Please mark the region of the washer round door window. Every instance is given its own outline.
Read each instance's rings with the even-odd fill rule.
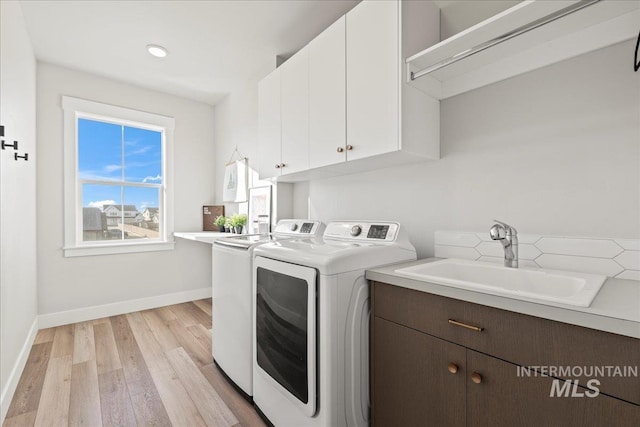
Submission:
[[[316,406],[316,271],[310,268],[258,257],[255,264],[256,294],[255,304],[256,360],[258,368],[279,386],[282,392],[308,414],[313,416]]]

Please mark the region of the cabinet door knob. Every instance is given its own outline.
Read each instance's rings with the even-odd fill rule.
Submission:
[[[342,147],[338,147],[337,150],[338,153],[342,153],[344,150],[344,148]]]
[[[477,384],[479,384],[482,382],[482,378],[481,374],[477,373],[478,372],[473,372],[471,376],[472,381]]]
[[[281,165],[280,164],[276,164],[275,167],[277,169],[281,168]]]
[[[280,166],[280,168],[284,168],[286,165],[283,163],[281,163]]]
[[[448,371],[453,374],[457,373],[458,369],[458,366],[454,363],[449,363],[448,366]]]
[[[349,151],[353,149],[353,146],[349,144],[347,146],[346,144],[346,149]]]

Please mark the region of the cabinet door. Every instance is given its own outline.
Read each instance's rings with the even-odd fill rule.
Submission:
[[[465,425],[465,348],[374,316],[373,334],[372,399],[373,426],[377,427],[386,426],[444,426],[451,427]],[[457,372],[452,374],[449,370],[449,363],[457,365]]]
[[[298,52],[280,67],[281,73],[282,142],[282,175],[305,170],[309,168],[309,76],[309,51],[307,46]]]
[[[346,157],[346,69],[345,56],[346,48],[345,43],[346,19],[344,15],[309,44],[309,159],[311,168],[324,166],[345,161]]]
[[[563,390],[562,397],[550,397],[554,379],[547,377],[524,377],[518,375],[518,366],[468,349],[467,354],[467,418],[469,426],[574,426],[578,427],[591,426],[637,426],[640,420],[640,407],[602,394],[595,397],[582,396],[578,397],[580,393],[590,392],[588,388],[576,387],[575,392],[572,384],[568,384],[563,380],[556,380],[556,386]],[[470,376],[475,372],[481,376],[480,383],[475,383]]]
[[[394,0],[365,0],[346,14],[347,94],[347,144],[353,147],[347,154],[347,160],[353,160],[393,151],[399,149],[399,60],[399,45],[398,2]]]
[[[259,156],[258,163],[259,175],[260,179],[267,179],[280,175],[281,151],[281,98],[280,91],[281,79],[280,70],[276,69],[262,80],[258,84],[258,111]]]

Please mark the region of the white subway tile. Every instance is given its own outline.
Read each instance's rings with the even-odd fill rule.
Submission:
[[[603,258],[612,258],[622,253],[623,249],[612,240],[600,239],[573,238],[557,237],[542,237],[535,245],[542,253],[547,254],[568,255]]]
[[[625,251],[617,257],[613,259],[626,269],[636,270],[640,270],[640,251]]]
[[[527,244],[532,244],[538,241],[542,236],[538,235],[530,234],[518,234],[518,239],[520,243]],[[477,232],[475,233],[478,238],[484,242],[491,242],[493,241],[489,235],[489,229],[485,232]]]
[[[534,261],[542,268],[590,273],[597,274],[601,274],[613,277],[625,270],[620,265],[611,259],[564,255],[548,254],[544,253]]]
[[[499,242],[495,242],[484,242],[479,244],[476,248],[481,255],[500,257],[504,257],[504,250],[502,246]],[[534,245],[528,244],[519,244],[518,247],[519,255],[519,259],[533,260],[537,258],[541,253]]]
[[[479,244],[476,248],[478,252],[482,255],[496,257],[504,257],[504,250],[500,242],[496,241],[492,241],[490,242],[484,242]]]
[[[539,235],[529,234],[518,234],[518,239],[521,244],[533,244],[535,243],[543,237]]]
[[[640,281],[640,271],[636,270],[626,270],[621,273],[614,277],[616,277],[616,278],[632,280]]]
[[[478,259],[481,255],[473,248],[461,247],[455,246],[435,245],[435,257],[444,258],[454,258],[474,260]]]
[[[435,244],[440,245],[444,245],[465,247],[469,247],[474,248],[480,241],[480,240],[475,233],[458,232],[448,231],[435,231]]]
[[[615,239],[615,242],[623,248],[623,249],[628,250],[640,250],[640,239]]]

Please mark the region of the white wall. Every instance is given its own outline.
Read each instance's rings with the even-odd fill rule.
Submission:
[[[37,77],[38,149],[41,160],[37,169],[38,235],[39,313],[44,315],[94,306],[193,290],[210,288],[210,246],[177,238],[175,250],[117,255],[64,258],[62,253],[63,239],[63,117],[60,96],[66,95],[174,117],[176,125],[174,135],[175,231],[202,230],[202,205],[214,203],[215,187],[214,111],[212,106],[40,62]]]
[[[563,62],[443,101],[441,105],[441,145],[442,157],[439,161],[296,184],[294,192],[296,216],[305,216],[308,203],[311,215],[325,221],[348,218],[399,220],[408,230],[421,258],[433,255],[434,230],[488,230],[494,218],[509,222],[522,233],[551,235],[628,238],[640,238],[640,79],[631,66],[634,44],[630,41]]]
[[[0,7],[0,124],[5,125],[5,141],[9,143],[18,140],[19,156],[28,151],[29,158],[27,162],[13,160],[14,152],[11,148],[0,152],[0,357],[0,424],[4,418],[30,349],[31,342],[37,327],[37,300],[35,216],[36,208],[35,188],[36,178],[36,64],[19,3],[11,1],[1,1]]]

